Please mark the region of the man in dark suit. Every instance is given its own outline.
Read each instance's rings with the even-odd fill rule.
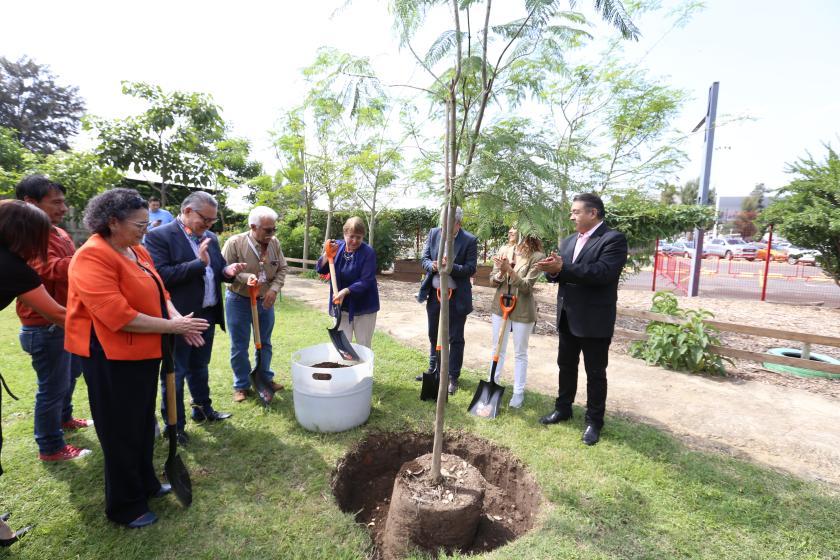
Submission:
[[[223,420],[231,416],[213,409],[209,389],[209,366],[216,323],[225,329],[221,285],[221,281],[230,282],[245,267],[244,263],[227,264],[221,253],[217,237],[208,229],[217,221],[218,203],[209,193],[199,191],[191,194],[182,202],[180,215],[172,222],[155,228],[146,235],[145,244],[176,308],[182,313],[206,319],[212,326],[201,335],[201,340],[186,340],[182,337],[176,337],[174,353],[176,381],[177,435],[179,444],[187,444],[183,395],[184,379],[188,383],[192,399],[192,419],[198,422]],[[166,386],[162,378],[162,415],[166,418]]]
[[[456,208],[455,217],[453,252],[453,262],[451,275],[454,285],[449,284],[453,290],[450,302],[449,329],[449,378],[448,393],[453,394],[457,391],[463,359],[464,345],[464,328],[467,316],[473,309],[470,277],[475,274],[477,265],[477,241],[475,236],[461,228],[463,213],[462,208]],[[437,267],[437,260],[441,236],[441,228],[437,227],[430,230],[424,249],[421,264],[426,273],[416,299],[421,303],[426,302],[430,347],[429,372],[436,370],[436,350],[440,310],[440,303],[437,298],[437,290],[440,278]],[[422,374],[415,379],[422,380]]]
[[[575,224],[576,233],[563,240],[558,251],[536,264],[546,275],[549,281],[558,283],[557,308],[559,388],[554,411],[539,420],[544,424],[552,424],[570,419],[577,386],[579,358],[583,351],[587,382],[587,406],[585,420],[586,426],[582,439],[585,444],[594,446],[599,440],[604,418],[607,389],[606,369],[608,361],[608,352],[615,325],[618,282],[628,256],[628,247],[625,235],[604,225],[604,204],[596,194],[578,194],[573,200],[570,217]]]

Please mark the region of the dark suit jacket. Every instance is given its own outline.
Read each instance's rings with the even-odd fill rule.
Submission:
[[[470,278],[476,273],[477,263],[477,242],[476,237],[462,228],[454,238],[453,255],[453,262],[451,277],[454,281],[454,291],[451,302],[454,306],[456,312],[465,316],[473,310]],[[421,285],[417,298],[419,302],[424,302],[430,297],[437,297],[432,285],[433,276],[432,271],[432,262],[437,260],[442,228],[437,227],[430,230],[424,249],[421,264],[426,273]]]
[[[625,235],[602,224],[592,235],[582,249],[576,262],[572,262],[577,236],[577,232],[564,239],[557,253],[563,258],[562,271],[553,277],[547,274],[548,281],[558,283],[557,306],[557,316],[558,328],[562,311],[566,313],[568,324],[573,335],[580,337],[612,338],[616,316],[616,309],[618,282],[628,257],[628,247]]]
[[[201,311],[204,297],[204,287],[205,265],[196,255],[190,243],[176,221],[152,229],[145,237],[145,246],[152,257],[156,268],[170,294],[174,306],[182,314]],[[222,270],[228,265],[222,255],[216,235],[209,231],[205,234],[212,239],[209,246],[210,264],[213,269],[218,300],[213,309],[213,321],[224,329],[223,292],[221,286],[222,280],[230,283],[231,279],[224,278]]]

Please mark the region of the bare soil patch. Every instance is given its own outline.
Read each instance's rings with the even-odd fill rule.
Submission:
[[[469,433],[447,433],[443,451],[456,457],[447,468],[447,472],[454,477],[454,484],[440,488],[440,498],[447,499],[458,482],[457,472],[468,471],[459,463],[458,459],[475,468],[485,480],[484,499],[477,530],[471,545],[461,550],[465,553],[483,553],[499,547],[523,535],[534,527],[542,497],[537,483],[521,462],[510,451]],[[407,433],[375,433],[370,435],[340,460],[333,474],[332,483],[333,492],[342,511],[354,513],[357,521],[367,526],[375,546],[374,558],[381,559],[383,542],[396,476],[407,468],[411,470],[412,461],[431,452],[433,440],[432,434]],[[434,496],[418,491],[417,495],[424,500],[433,501]],[[419,462],[413,473],[422,475],[426,466]],[[452,492],[452,501],[457,500]]]

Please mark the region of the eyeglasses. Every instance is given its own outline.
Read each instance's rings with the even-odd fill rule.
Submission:
[[[214,224],[218,221],[218,217],[210,218],[206,217],[196,209],[192,209],[203,221],[205,225],[210,226]]]
[[[147,229],[150,223],[149,221],[142,221],[142,222],[127,220],[129,223],[133,224],[140,229],[144,230]]]
[[[258,229],[260,229],[267,234],[274,234],[276,231],[276,227],[272,227],[268,228],[266,227],[262,227]]]

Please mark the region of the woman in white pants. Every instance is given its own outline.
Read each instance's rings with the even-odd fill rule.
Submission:
[[[494,352],[502,321],[502,313],[499,300],[501,295],[507,293],[509,281],[511,293],[517,296],[516,306],[509,316],[509,326],[505,330],[496,371],[496,381],[501,378],[505,358],[508,336],[512,331],[514,351],[514,391],[508,406],[515,408],[521,407],[524,401],[524,393],[527,377],[528,351],[529,338],[537,319],[536,304],[532,293],[533,287],[541,273],[535,265],[544,255],[541,241],[537,237],[527,236],[517,244],[518,232],[514,227],[508,231],[508,244],[493,257],[494,265],[490,275],[491,283],[497,287],[492,304],[492,347]]]

